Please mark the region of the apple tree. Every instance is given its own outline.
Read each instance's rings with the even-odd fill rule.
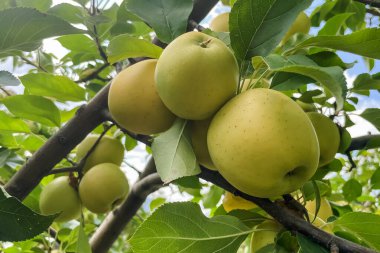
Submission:
[[[376,0],[266,0],[180,0],[81,0],[63,1],[41,0],[8,0],[0,2],[0,188],[0,252],[133,252],[137,253],[218,252],[355,252],[380,252],[380,151],[380,107],[380,28],[380,2]],[[360,125],[366,121],[375,131],[369,133]]]

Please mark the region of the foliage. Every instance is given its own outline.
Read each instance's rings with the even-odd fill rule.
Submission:
[[[379,211],[380,167],[379,139],[372,139],[363,150],[351,152],[352,158],[345,153],[351,142],[350,129],[358,118],[366,120],[380,131],[380,109],[363,106],[365,99],[371,96],[379,96],[380,86],[379,58],[380,32],[378,17],[366,13],[367,7],[358,1],[329,0],[316,7],[309,1],[292,0],[287,1],[227,0],[222,2],[231,7],[230,22],[230,33],[217,33],[207,29],[205,33],[223,40],[233,51],[240,64],[240,79],[251,79],[252,88],[262,79],[270,80],[271,88],[282,92],[293,99],[313,104],[318,112],[326,114],[338,124],[347,141],[334,161],[320,169],[296,194],[306,200],[327,196],[335,214],[329,220],[335,234],[380,251]],[[96,9],[86,0],[77,0],[52,6],[51,0],[0,1],[0,182],[4,186],[29,158],[78,112],[123,68],[134,62],[134,58],[142,57],[159,58],[163,49],[151,42],[155,34],[163,43],[169,43],[187,30],[189,16],[193,9],[193,1],[124,0],[120,5],[98,0]],[[113,127],[107,134],[122,140],[127,153],[123,166],[128,174],[135,179],[140,166],[152,152],[160,176],[166,184],[163,190],[151,195],[112,246],[111,252],[157,252],[167,246],[167,252],[248,252],[249,236],[262,221],[271,218],[261,209],[225,211],[221,203],[225,191],[219,187],[193,177],[201,172],[191,145],[188,122],[179,118],[171,128],[161,135],[148,137],[153,140],[152,150],[138,143],[132,133],[125,134]],[[47,175],[23,202],[0,191],[0,242],[0,252],[49,252],[53,249],[69,252],[90,252],[89,238],[105,218],[105,214],[94,214],[84,209],[81,223],[74,221],[62,224],[52,223],[55,216],[42,216],[38,214],[38,201],[42,188],[55,177]],[[302,252],[327,252],[308,238],[297,233],[296,237],[290,234],[280,234],[274,244],[284,252],[293,247]],[[299,12],[305,10],[309,12],[315,35],[295,34],[284,45],[278,45]],[[357,67],[357,62],[350,59],[364,59],[369,69],[356,76],[351,86],[346,74]],[[80,162],[74,151],[56,165],[55,169],[66,168]],[[56,238],[46,232],[50,225],[57,231]],[[1,69],[3,64],[12,64],[13,72]],[[93,132],[102,133],[105,126],[98,126]],[[58,45],[54,50],[48,49],[51,43]],[[171,203],[179,199],[192,201]],[[350,62],[344,62],[349,52]],[[141,158],[136,163],[135,153]]]

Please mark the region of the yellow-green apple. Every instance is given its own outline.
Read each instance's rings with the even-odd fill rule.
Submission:
[[[57,222],[65,222],[79,217],[81,209],[81,202],[79,198],[78,192],[70,184],[69,177],[65,176],[60,177],[56,178],[45,186],[42,191],[40,195],[39,205],[41,213],[45,215],[60,214],[55,220]]]
[[[121,171],[119,166],[111,163],[103,163],[95,166],[88,171],[83,177],[79,185],[79,195],[82,202],[85,207],[92,212],[97,213],[104,213],[113,209],[117,205],[127,196],[129,189],[129,184],[125,174]]]
[[[213,118],[208,131],[207,142],[211,158],[218,170],[227,181],[241,191],[254,196],[267,198],[275,197],[295,191],[314,175],[318,165],[319,153],[318,140],[314,129],[309,119],[303,110],[291,99],[280,92],[262,88],[248,90],[236,96],[224,105]]]
[[[257,207],[258,206],[254,203],[250,201],[244,199],[238,196],[236,196],[229,192],[226,192],[223,199],[222,204],[226,212],[230,212],[230,211],[238,209],[245,210],[249,210]]]
[[[213,18],[210,24],[210,29],[216,32],[229,32],[229,12],[220,14]]]
[[[316,209],[316,200],[307,201],[305,205],[306,210],[307,209],[310,221],[312,221],[312,224],[319,228],[323,229],[327,232],[332,234],[332,225],[331,223],[327,223],[327,219],[331,216],[333,215],[331,207],[328,201],[324,196],[320,200],[320,207],[317,214],[317,217],[315,217]]]
[[[281,43],[283,44],[292,36],[297,33],[302,33],[307,34],[309,31],[311,26],[311,22],[309,17],[303,12],[301,12],[297,17],[296,19],[287,32],[283,38]]]
[[[159,133],[167,130],[174,123],[175,115],[169,111],[163,103],[158,95],[154,78],[155,69],[157,62],[156,58],[139,62],[121,71],[113,80],[109,91],[108,102],[109,110],[113,118],[119,125],[128,130],[139,134],[143,134],[147,135]]]
[[[211,170],[217,170],[211,159],[208,149],[207,144],[207,132],[212,119],[213,118],[209,118],[209,119],[198,121],[192,121],[191,124],[191,136],[192,144],[194,151],[194,152],[199,163],[200,164]]]
[[[275,239],[277,235],[282,229],[283,228],[280,224],[275,221],[271,220],[268,220],[263,222],[255,227],[256,231],[252,234],[251,243],[251,252],[253,253],[257,252],[264,247],[271,244],[275,244]]]
[[[220,40],[200,32],[188,32],[178,37],[167,46],[160,57],[157,64],[155,75],[158,93],[165,105],[175,114],[181,118],[195,120],[202,120],[210,117],[228,100],[235,95],[237,87],[239,72],[237,62],[231,50]]]
[[[338,151],[340,143],[340,135],[338,127],[334,123],[331,119],[324,115],[316,112],[309,112],[307,113],[315,129],[318,139],[320,149],[319,168],[329,163],[334,159],[335,155]]]
[[[113,163],[119,166],[122,162],[124,157],[124,148],[120,141],[109,136],[103,136],[102,138],[93,151],[89,156],[86,161],[83,169],[85,172],[92,167],[98,164],[103,163]],[[81,159],[86,156],[86,155],[95,143],[99,137],[99,135],[88,135],[77,147],[77,158]]]

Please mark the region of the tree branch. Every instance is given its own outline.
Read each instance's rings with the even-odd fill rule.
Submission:
[[[107,62],[105,63],[93,72],[87,76],[76,81],[74,82],[78,83],[85,82],[93,79],[98,77],[98,74],[102,71],[109,66],[109,63]]]
[[[378,0],[353,0],[367,5],[368,5],[372,7],[375,7],[380,8],[380,1]]]
[[[349,148],[346,150],[347,152],[356,150],[369,149],[379,148],[380,146],[380,135],[367,135],[365,136],[364,136],[353,138]]]

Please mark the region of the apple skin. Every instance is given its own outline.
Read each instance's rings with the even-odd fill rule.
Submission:
[[[317,169],[319,154],[319,149],[317,137],[311,122],[303,110],[292,100],[280,92],[268,89],[260,88],[248,90],[236,96],[223,106],[213,118],[208,131],[207,142],[211,158],[218,170],[227,181],[241,191],[253,196],[268,198],[280,196],[294,191],[302,186],[307,180],[311,178]]]
[[[214,18],[212,20],[210,24],[210,28],[212,31],[219,32],[229,32],[229,12],[220,14]]]
[[[255,208],[257,208],[257,205],[250,201],[244,199],[238,196],[236,196],[229,192],[226,192],[224,196],[222,204],[226,212],[230,212],[233,210],[239,209],[242,210],[249,210]]]
[[[104,135],[94,150],[87,159],[83,169],[84,172],[88,171],[91,168],[98,164],[105,163],[112,163],[118,165],[122,163],[124,156],[124,151],[125,153],[124,147],[120,141],[109,136]],[[78,160],[84,157],[88,152],[94,144],[99,137],[99,135],[88,135],[77,147],[77,156]]]
[[[39,205],[42,215],[50,215],[60,213],[60,215],[54,220],[57,222],[65,222],[79,217],[81,210],[81,202],[78,193],[69,183],[69,178],[66,176],[56,178],[45,186],[40,195]]]
[[[136,133],[148,135],[155,134],[165,131],[170,128],[176,118],[174,114],[169,111],[165,106],[158,95],[154,78],[155,69],[157,62],[156,58],[139,62],[123,70],[113,80],[109,91],[108,102],[109,110],[113,118],[119,125],[128,130]]]
[[[311,25],[311,21],[309,17],[303,12],[301,12],[297,17],[296,19],[287,32],[283,38],[281,42],[283,44],[287,41],[288,41],[290,37],[297,33],[302,33],[306,34],[309,32]]]
[[[318,139],[320,149],[320,153],[319,166],[317,167],[321,167],[329,163],[334,159],[335,155],[338,151],[340,144],[340,135],[338,127],[334,123],[331,119],[324,115],[316,112],[310,112],[306,114],[308,115],[315,129]]]
[[[278,223],[272,220],[267,220],[256,226],[256,229],[262,229],[262,231],[256,231],[252,234],[251,243],[251,252],[253,253],[257,252],[262,248],[270,244],[274,244],[275,243],[275,239],[279,231],[280,232],[281,231],[283,227]]]
[[[213,118],[210,118],[205,120],[199,121],[192,121],[191,124],[191,137],[193,149],[197,159],[199,163],[200,164],[211,170],[217,170],[211,159],[208,149],[207,144],[207,132],[212,119]]]
[[[121,171],[119,166],[111,163],[103,163],[97,165],[89,170],[82,179],[79,185],[79,195],[82,202],[85,207],[92,212],[97,213],[104,213],[111,210],[116,205],[120,203],[127,195],[129,191],[129,184],[125,174]]]
[[[328,218],[333,215],[331,207],[328,201],[325,197],[322,197],[320,200],[320,207],[318,212],[317,215],[319,217],[324,221],[327,221]],[[314,216],[310,218],[311,219],[313,219],[316,211],[316,200],[311,200],[313,201],[307,201],[305,207],[308,211],[308,212]]]
[[[158,61],[155,74],[158,93],[164,103],[173,113],[182,118],[193,120],[202,120],[210,117],[228,100],[235,95],[238,83],[239,71],[237,62],[232,52],[221,40],[199,32],[188,32],[178,37],[174,40],[166,47]]]

